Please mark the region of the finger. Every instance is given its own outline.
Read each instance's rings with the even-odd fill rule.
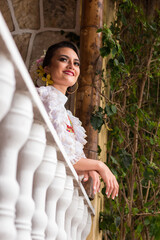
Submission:
[[[101,183],[99,178],[98,177],[97,186],[97,192],[100,192],[100,187]]]
[[[97,177],[95,184],[95,187],[97,193],[99,190],[99,182]]]
[[[113,187],[113,182],[111,180],[110,185],[110,186],[107,197],[109,198],[112,193],[114,186]]]
[[[84,182],[88,181],[89,177],[88,173],[86,172],[85,171],[83,180]]]
[[[106,194],[107,196],[110,188],[110,183],[107,179],[105,183],[106,183]]]
[[[116,195],[116,197],[118,197],[119,189],[119,185],[116,179],[115,183]]]
[[[97,190],[97,183],[96,179],[93,179],[93,193],[96,194]]]
[[[118,197],[119,190],[119,186],[117,182],[116,188],[117,192],[116,190],[116,197]]]
[[[118,196],[119,186],[117,181],[115,178],[114,184],[114,188],[112,194],[112,199],[113,199]]]
[[[117,192],[117,188],[115,186],[112,192],[112,195],[111,196],[113,200],[115,199]]]

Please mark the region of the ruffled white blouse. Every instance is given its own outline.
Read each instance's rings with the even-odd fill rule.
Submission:
[[[87,141],[85,140],[86,136],[84,128],[81,126],[82,124],[80,120],[72,115],[71,111],[67,110],[66,111],[65,105],[68,99],[64,94],[52,86],[45,86],[47,87],[41,86],[43,87],[37,88],[37,90],[44,105],[51,121],[59,137],[71,163],[74,164],[82,158],[86,158],[83,149]]]

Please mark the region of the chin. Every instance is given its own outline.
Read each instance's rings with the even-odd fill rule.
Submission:
[[[73,82],[73,81],[67,84],[68,87],[73,87],[76,83],[77,82]]]

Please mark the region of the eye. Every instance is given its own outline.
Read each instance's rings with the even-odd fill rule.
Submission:
[[[80,65],[80,63],[78,62],[74,62],[74,65],[79,67]]]
[[[66,58],[62,57],[59,59],[61,62],[66,62],[68,60]]]

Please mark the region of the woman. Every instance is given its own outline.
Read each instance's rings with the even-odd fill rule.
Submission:
[[[94,193],[98,192],[100,188],[100,184],[99,175],[101,176],[106,185],[106,193],[108,198],[111,196],[113,200],[118,194],[119,186],[115,177],[106,165],[102,162],[95,160],[86,158],[84,153],[83,148],[86,142],[85,137],[86,137],[84,128],[81,125],[81,123],[78,118],[74,117],[71,112],[66,110],[64,106],[67,100],[66,94],[69,90],[69,88],[76,84],[78,78],[80,73],[80,62],[79,53],[76,46],[70,42],[64,41],[53,45],[49,47],[43,60],[43,57],[37,61],[38,70],[36,71],[38,74],[38,78],[36,84],[38,85],[40,80],[45,81],[47,86],[42,86],[38,88],[38,92],[43,102],[51,120],[54,127],[62,143],[69,158],[78,174],[84,173],[84,181],[87,181],[89,176],[93,178],[93,187]]]

